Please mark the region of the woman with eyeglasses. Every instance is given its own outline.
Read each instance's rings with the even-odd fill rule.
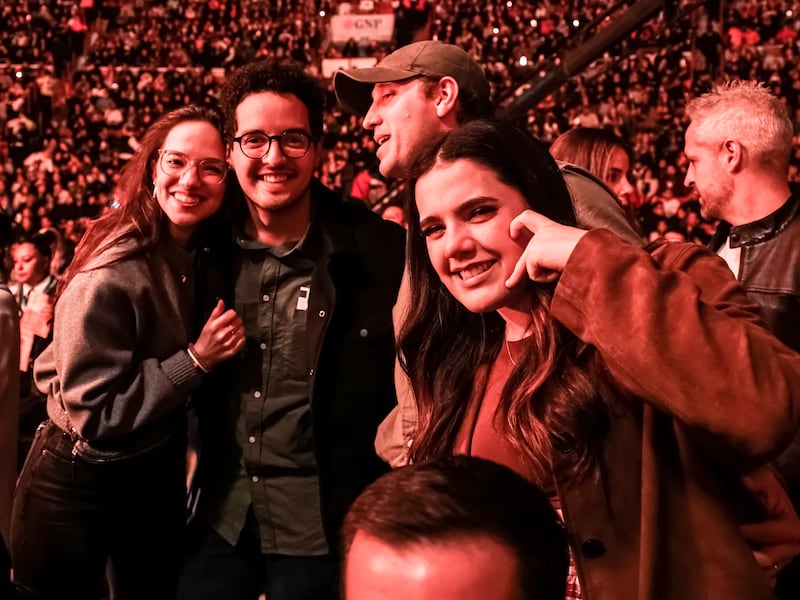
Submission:
[[[215,109],[188,106],[167,114],[151,127],[130,162],[124,168],[115,194],[120,207],[91,224],[60,284],[55,309],[53,342],[35,363],[36,384],[47,394],[48,420],[41,425],[19,479],[12,518],[12,558],[16,585],[36,597],[90,600],[107,596],[143,599],[174,598],[185,518],[186,407],[190,391],[200,384],[203,374],[238,352],[244,341],[241,320],[218,300],[204,325],[195,327],[195,254],[206,251],[200,224],[214,216],[223,203],[227,173],[222,118]]]

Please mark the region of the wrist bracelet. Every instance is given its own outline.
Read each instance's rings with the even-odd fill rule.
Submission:
[[[199,357],[194,346],[191,342],[188,346],[186,351],[193,363],[194,367],[198,369],[204,373],[208,373],[209,369],[207,366]]]

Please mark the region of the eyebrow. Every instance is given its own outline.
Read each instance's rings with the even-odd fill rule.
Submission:
[[[478,206],[489,203],[496,207],[500,199],[492,196],[481,195],[465,200],[464,202],[457,206],[454,212],[460,216],[471,211]],[[437,215],[432,215],[420,220],[420,227],[422,227],[436,221],[441,220]]]
[[[292,127],[281,130],[279,133],[273,134],[269,134],[262,129],[252,129],[246,130],[233,137],[241,137],[245,135],[257,133],[270,136],[281,135],[288,133],[300,133],[304,134],[309,137],[313,138],[313,136],[310,132],[310,128],[298,127]]]

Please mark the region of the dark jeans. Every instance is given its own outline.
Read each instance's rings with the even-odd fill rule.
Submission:
[[[192,530],[189,536],[190,545],[181,576],[177,600],[256,600],[261,593],[265,593],[268,600],[325,600],[337,598],[337,565],[329,555],[320,556],[300,557],[261,553],[260,542],[250,531],[244,531],[236,546],[232,546],[206,524],[197,519],[192,525]]]
[[[174,599],[180,566],[185,516],[185,432],[138,456],[100,464],[88,462],[72,453],[73,444],[71,438],[47,420],[38,431],[17,485],[12,520],[11,551],[15,583],[34,598],[92,600],[106,596],[106,570],[107,564],[114,599]]]

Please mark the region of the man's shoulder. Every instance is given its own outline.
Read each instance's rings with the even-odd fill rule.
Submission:
[[[402,227],[392,222],[385,220],[362,204],[344,201],[319,183],[314,189],[318,217],[323,228],[345,228],[351,230],[360,239],[367,239],[382,240],[386,243],[393,245],[404,245],[405,232]]]
[[[569,163],[557,161],[571,199],[578,227],[588,230],[601,228],[610,230],[626,241],[640,245],[642,241],[629,223],[622,208],[619,204],[614,195],[604,183],[585,169]]]

